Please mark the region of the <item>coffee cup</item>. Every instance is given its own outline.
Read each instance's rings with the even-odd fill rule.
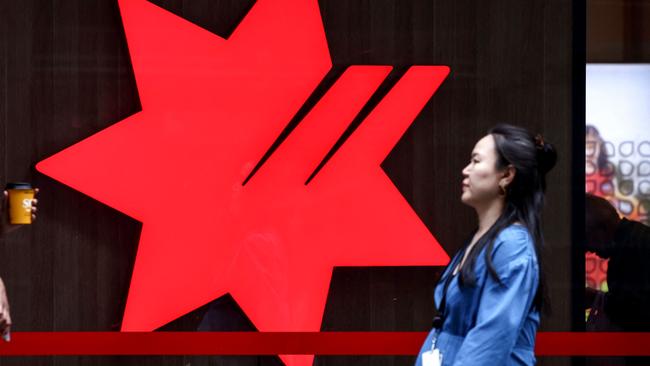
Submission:
[[[29,183],[8,183],[6,189],[8,193],[9,209],[9,220],[10,224],[32,224],[32,202],[35,195],[35,191]]]

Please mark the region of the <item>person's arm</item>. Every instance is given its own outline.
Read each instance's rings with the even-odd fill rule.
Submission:
[[[4,283],[0,277],[0,334],[7,340],[6,336],[9,332],[11,324],[11,319],[8,299]]]
[[[602,291],[600,291],[587,286],[586,288],[585,286],[585,309],[591,308],[593,305],[597,295]]]
[[[5,341],[9,341],[10,339],[9,333],[12,322],[11,320],[9,303],[4,283],[0,277],[0,334]],[[25,225],[13,225],[9,223],[8,213],[9,209],[8,203],[8,192],[5,190],[2,197],[2,204],[0,204],[0,236],[15,230],[20,227]],[[32,217],[32,221],[36,220],[37,205],[38,200],[33,198],[31,207]],[[36,188],[35,193],[36,195],[40,189]]]
[[[539,281],[538,266],[527,235],[522,232],[515,232],[507,235],[503,242],[497,243],[493,258],[493,263],[501,281],[501,284],[489,273],[480,297],[476,322],[475,326],[468,332],[455,358],[454,366],[493,365],[505,365],[513,349],[519,335],[522,323],[530,309],[536,293]]]

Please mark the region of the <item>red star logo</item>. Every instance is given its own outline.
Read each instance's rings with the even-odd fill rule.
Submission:
[[[142,106],[139,112],[37,164],[38,170],[142,222],[143,226],[122,326],[123,331],[151,331],[229,292],[260,331],[319,331],[333,266],[389,266],[444,265],[449,258],[379,166],[445,78],[449,69],[443,66],[413,66],[409,70],[307,185],[306,180],[392,68],[387,66],[352,66],[347,70],[245,186],[241,183],[329,70],[331,62],[316,0],[259,0],[227,41],[143,0],[119,0],[120,7]],[[282,356],[287,365],[311,365],[312,356]]]

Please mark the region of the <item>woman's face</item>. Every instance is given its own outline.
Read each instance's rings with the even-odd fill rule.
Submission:
[[[586,133],[586,155],[586,166],[585,171],[587,175],[590,175],[596,173],[598,169],[598,158],[601,152],[601,147],[603,142],[601,138],[598,134],[592,133]]]
[[[470,163],[463,170],[462,192],[461,201],[466,204],[475,208],[487,205],[500,197],[499,181],[504,177],[502,172],[497,171],[496,164],[498,159],[495,142],[492,135],[487,135],[477,142],[472,152]]]

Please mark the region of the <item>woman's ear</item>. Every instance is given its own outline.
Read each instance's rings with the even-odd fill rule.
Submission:
[[[505,187],[507,186],[513,181],[516,174],[516,170],[514,166],[511,164],[504,169],[503,174],[499,184]]]

